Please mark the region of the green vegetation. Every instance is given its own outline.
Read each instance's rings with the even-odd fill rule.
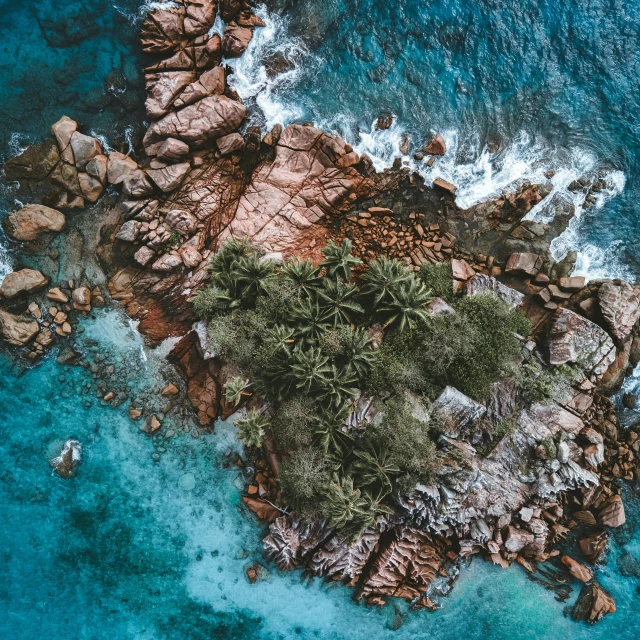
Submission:
[[[232,363],[239,374],[224,385],[227,401],[238,404],[250,383],[252,394],[269,402],[270,411],[260,414],[253,410],[236,423],[240,437],[248,446],[259,447],[268,431],[282,455],[280,481],[285,499],[292,508],[308,517],[322,517],[348,534],[357,535],[390,509],[390,496],[395,492],[410,492],[418,482],[429,482],[446,462],[436,443],[442,428],[439,417],[429,413],[430,404],[448,383],[477,400],[487,396],[494,381],[514,373],[520,349],[518,336],[529,334],[528,321],[493,295],[454,299],[450,266],[423,267],[417,275],[403,263],[381,258],[364,265],[352,255],[349,241],[324,248],[324,261],[316,267],[309,260],[293,259],[283,266],[264,259],[260,251],[243,241],[231,240],[210,260],[211,283],[194,300],[195,311],[207,322],[211,350]],[[377,397],[378,419],[356,426],[350,418],[360,395]],[[457,313],[432,318],[426,310],[434,293],[449,301]],[[374,348],[370,329],[385,330],[381,348]],[[510,431],[511,424],[494,425],[494,434]],[[362,275],[353,281],[355,266]]]
[[[225,399],[232,405],[237,405],[241,402],[243,395],[249,395],[246,391],[250,384],[249,380],[236,376],[227,381],[224,387]]]
[[[254,447],[260,447],[262,445],[266,430],[269,425],[269,419],[264,415],[259,414],[255,409],[251,409],[245,417],[237,421],[236,426],[240,438],[247,446]]]

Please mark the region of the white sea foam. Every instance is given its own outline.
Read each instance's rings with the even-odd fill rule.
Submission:
[[[247,50],[242,57],[225,61],[235,71],[229,78],[229,84],[245,101],[252,102],[259,108],[258,117],[268,129],[277,124],[285,125],[304,116],[304,111],[299,105],[287,104],[278,98],[278,92],[296,83],[302,71],[302,62],[309,62],[308,52],[300,41],[289,37],[286,20],[278,15],[269,15],[264,6],[256,8],[256,13],[265,22],[266,26],[256,30]],[[269,79],[264,60],[278,53],[296,66],[292,69]]]
[[[7,275],[13,271],[12,264],[8,250],[4,244],[4,240],[0,237],[0,285],[4,279]]]

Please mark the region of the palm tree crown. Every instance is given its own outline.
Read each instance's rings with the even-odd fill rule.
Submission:
[[[340,277],[347,282],[351,280],[351,268],[362,263],[360,259],[351,254],[352,244],[349,239],[345,239],[339,247],[331,240],[329,244],[323,251],[325,258],[320,266],[325,268],[328,275],[333,278]]]

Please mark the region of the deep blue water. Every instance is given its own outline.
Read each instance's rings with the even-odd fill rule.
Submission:
[[[570,621],[550,593],[528,581],[519,567],[505,572],[477,560],[464,572],[439,613],[407,613],[398,632],[387,629],[396,616],[392,607],[374,611],[353,603],[346,588],[301,582],[298,573],[280,574],[271,567],[267,580],[251,586],[244,575],[245,566],[260,558],[260,527],[239,508],[243,480],[237,468],[223,465],[231,451],[241,451],[230,425],[220,424],[212,435],[197,437],[176,428],[173,438],[147,439],[127,417],[126,406],[116,409],[101,406],[91,375],[85,369],[58,366],[54,355],[28,371],[0,355],[0,637],[15,640],[54,636],[62,640],[91,639],[310,638],[559,639],[640,637],[640,579],[620,574],[618,558],[640,558],[640,502],[629,489],[626,499],[628,524],[616,533],[607,564],[599,569],[599,579],[615,596],[619,611],[592,629]],[[392,158],[405,131],[418,146],[432,130],[444,132],[452,151],[434,169],[459,182],[463,198],[474,202],[520,177],[534,177],[549,167],[558,169],[558,194],[576,173],[601,169],[615,185],[600,207],[583,217],[568,240],[583,252],[582,268],[595,274],[609,271],[637,273],[638,219],[636,212],[639,144],[635,116],[638,111],[638,2],[467,2],[431,3],[414,0],[351,0],[273,2],[288,6],[287,20],[276,19],[257,37],[247,57],[235,63],[237,88],[261,107],[254,118],[265,121],[303,119],[336,129],[383,164]],[[125,130],[141,126],[141,60],[136,35],[140,2],[132,0],[0,1],[2,55],[0,62],[0,156],[45,136],[51,123],[64,113],[81,121],[85,130],[105,136],[111,145],[126,144]],[[76,339],[90,359],[95,352],[82,343],[87,336],[100,342],[98,349],[119,369],[139,372],[128,380],[131,394],[156,393],[173,373],[162,366],[162,354],[143,350],[140,340],[117,311],[84,321],[85,333]],[[51,443],[73,436],[84,444],[83,460],[76,478],[62,481],[46,464]],[[280,48],[297,62],[298,70],[265,85],[260,55]],[[398,116],[390,132],[372,134],[372,121],[386,109]],[[11,205],[12,189],[4,185],[3,207]],[[498,144],[499,151],[483,150],[487,143]]]

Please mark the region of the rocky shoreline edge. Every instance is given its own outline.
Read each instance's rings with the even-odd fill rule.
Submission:
[[[185,381],[188,401],[203,430],[212,429],[217,419],[231,416],[246,404],[230,405],[223,392],[229,366],[209,351],[206,329],[196,316],[191,301],[208,280],[209,259],[229,237],[247,238],[277,261],[296,255],[319,262],[326,243],[350,238],[356,255],[369,260],[382,255],[403,261],[416,271],[424,264],[450,262],[457,296],[489,291],[521,309],[533,326],[532,334],[522,341],[523,359],[533,358],[546,368],[569,364],[581,370],[564,401],[534,404],[515,415],[517,429],[483,458],[463,436],[445,442],[465,458],[465,467],[408,497],[398,496],[398,511],[352,543],[322,523],[308,523],[287,512],[277,481],[279,452],[269,438],[256,460],[244,505],[270,525],[264,548],[281,569],[301,566],[314,575],[355,586],[355,597],[379,605],[389,597],[404,597],[418,607],[435,608],[437,595],[449,592],[463,559],[478,554],[505,568],[516,561],[538,582],[566,600],[571,579],[584,584],[571,615],[594,623],[616,608],[611,596],[595,581],[592,568],[605,554],[609,529],[624,525],[623,486],[638,477],[639,426],[621,427],[611,398],[640,359],[640,287],[619,280],[592,282],[571,275],[573,256],[555,264],[549,250],[551,240],[564,230],[574,213],[570,202],[551,195],[549,186],[524,184],[516,192],[462,211],[455,205],[455,186],[440,180],[431,187],[398,160],[392,169],[378,173],[343,140],[301,123],[263,133],[258,125],[241,128],[248,112],[227,81],[226,58],[242,56],[261,21],[245,1],[182,0],[176,7],[151,10],[142,30],[142,45],[155,61],[146,69],[148,129],[137,161],[118,151],[106,153],[98,139],[80,133],[78,124],[66,116],[52,127],[52,138],[5,163],[5,172],[34,203],[10,214],[4,229],[22,249],[22,260],[42,267],[20,269],[6,277],[0,288],[0,335],[32,361],[73,337],[79,315],[106,304],[121,304],[150,344],[181,336],[169,358]],[[70,211],[101,200],[108,203],[98,223],[91,221],[102,278],[80,269],[76,278],[58,282],[59,260],[50,250],[51,235],[63,233]],[[498,383],[484,408],[511,417],[516,407],[514,386]],[[524,219],[534,206],[552,196],[555,218],[547,225]],[[595,175],[571,186],[584,192],[587,206],[606,185]],[[160,418],[132,405],[130,418],[142,420],[150,436],[163,428]],[[438,136],[416,152],[432,164],[447,150]],[[459,393],[450,411],[455,418],[477,403]],[[226,25],[223,37],[209,33],[218,13]],[[58,361],[77,361],[79,352],[66,345]],[[566,552],[566,538],[576,541],[582,563]],[[533,476],[521,473],[522,463],[535,461]],[[179,393],[178,384],[162,389],[164,398]],[[120,400],[105,386],[104,403]]]

